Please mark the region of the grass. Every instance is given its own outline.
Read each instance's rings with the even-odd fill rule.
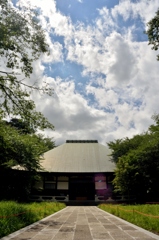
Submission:
[[[0,238],[9,234],[26,226],[41,219],[58,211],[64,208],[66,204],[60,203],[51,202],[31,203],[19,203],[12,201],[0,201]]]
[[[121,218],[138,226],[155,233],[159,234],[159,205],[153,205],[149,204],[141,205],[120,205],[104,204],[100,204],[98,207],[103,210],[108,212]]]

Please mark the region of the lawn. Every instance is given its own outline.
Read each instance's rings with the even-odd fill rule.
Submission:
[[[104,204],[100,204],[98,207],[103,210],[108,212],[121,218],[136,225],[145,229],[153,232],[159,234],[159,205],[155,204],[135,205],[122,205]]]
[[[51,202],[31,203],[19,203],[12,201],[1,201],[0,204],[0,238],[9,234],[24,227],[41,219],[58,211],[64,208],[66,204],[60,203]]]

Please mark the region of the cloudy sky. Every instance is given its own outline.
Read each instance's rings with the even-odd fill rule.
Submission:
[[[34,63],[34,72],[31,77],[33,81],[36,79],[46,81],[53,87],[54,91],[53,96],[41,96],[37,94],[33,95],[38,110],[42,111],[49,121],[53,123],[55,127],[55,131],[46,131],[47,135],[54,137],[56,144],[62,144],[68,139],[97,139],[100,143],[104,144],[115,139],[129,137],[147,130],[148,126],[153,123],[151,116],[155,113],[159,113],[159,62],[156,61],[156,52],[148,45],[147,36],[143,33],[146,28],[146,24],[155,14],[159,6],[158,0],[59,0],[19,0],[17,5],[28,5],[33,6],[39,10],[41,23],[46,32],[46,37],[50,47],[50,56],[42,56],[39,60]]]

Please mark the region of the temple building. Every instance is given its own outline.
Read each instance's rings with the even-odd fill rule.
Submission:
[[[101,144],[99,144],[97,140],[67,140],[66,143],[51,150],[45,153],[41,162],[42,170],[40,173],[41,180],[37,182],[32,191],[31,199],[42,201],[40,200],[62,201],[66,202],[85,201],[93,201],[97,202],[99,201],[108,200],[112,198],[112,182],[114,173],[115,165],[110,158],[110,151],[108,147]]]

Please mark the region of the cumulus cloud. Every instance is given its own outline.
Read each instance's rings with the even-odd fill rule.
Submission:
[[[130,80],[132,80],[137,71],[137,66],[136,68],[137,63],[136,62],[137,60],[135,55],[131,46],[128,41],[127,41],[118,33],[113,32],[107,39],[108,47],[110,52],[111,57],[110,61],[111,61],[108,72],[108,80],[113,82],[115,81],[120,84],[124,82],[129,83]]]
[[[48,0],[47,4],[42,0],[33,0],[28,3],[41,8],[41,14],[40,18],[44,29],[47,29],[46,37],[50,47],[51,53],[50,57],[44,56],[34,63],[34,71],[30,80],[39,79],[40,85],[44,81],[49,82],[54,89],[54,94],[52,97],[46,96],[42,96],[36,93],[32,96],[36,103],[38,110],[42,111],[45,115],[55,126],[55,132],[46,131],[46,135],[54,136],[55,141],[59,144],[63,143],[66,139],[97,139],[103,144],[114,139],[133,136],[135,134],[145,131],[152,122],[151,116],[154,112],[158,112],[158,98],[159,85],[158,81],[159,69],[155,54],[148,45],[146,41],[137,41],[134,37],[135,22],[140,21],[144,32],[147,23],[154,15],[158,7],[158,0],[132,1],[123,0],[110,9],[106,7],[97,10],[97,15],[93,22],[86,23],[80,22],[73,23],[71,17],[63,13],[56,9],[56,1]],[[78,66],[82,66],[81,71],[81,78],[88,77],[87,83],[81,82],[77,84],[77,80],[71,77],[61,78],[59,71],[59,76],[48,76],[46,70],[46,65],[43,65],[44,62],[54,68],[54,63],[61,62],[68,64],[74,63]],[[19,4],[26,4],[27,2],[23,0],[19,0]],[[123,26],[119,23],[122,17]],[[63,37],[61,41],[56,37]],[[80,85],[82,93],[78,88]]]
[[[129,18],[133,18],[134,19],[140,17],[145,25],[154,15],[156,11],[158,8],[158,1],[156,0],[151,1],[147,0],[143,1],[141,0],[137,1],[125,0],[121,0],[111,11],[112,16],[117,20],[117,19],[120,15],[125,21],[129,19]],[[144,8],[144,12],[143,10]]]
[[[62,81],[60,78],[56,79],[50,78],[51,82],[53,83],[54,89],[54,93],[53,97],[47,98],[39,96],[36,100],[37,104],[37,108],[41,110],[45,115],[55,126],[55,132],[51,134],[53,134],[58,142],[61,142],[63,138],[71,138],[74,136],[75,139],[81,138],[82,139],[90,137],[90,138],[95,139],[99,132],[102,132],[102,127],[106,128],[106,120],[107,114],[104,112],[89,106],[87,101],[80,94],[76,93],[75,89],[75,85],[73,81]],[[37,98],[37,95],[34,97]]]

